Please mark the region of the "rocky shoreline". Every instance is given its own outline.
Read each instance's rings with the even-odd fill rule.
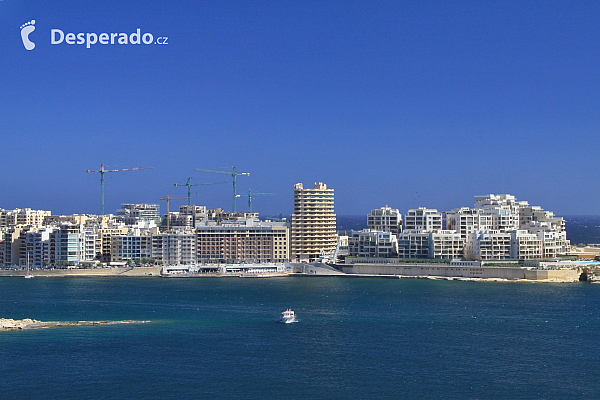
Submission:
[[[138,324],[147,323],[151,321],[135,321],[131,320],[115,321],[42,321],[31,319],[25,319],[19,320],[0,318],[0,331],[35,329],[39,329],[57,327],[89,326],[122,324]]]

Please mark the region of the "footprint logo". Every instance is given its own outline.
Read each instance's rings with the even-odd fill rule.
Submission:
[[[21,35],[24,47],[28,50],[33,50],[35,47],[35,43],[32,42],[29,38],[29,34],[35,30],[35,20],[31,20],[31,21],[24,24],[20,27],[21,31]]]

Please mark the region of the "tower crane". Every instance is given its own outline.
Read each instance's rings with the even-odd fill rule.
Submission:
[[[166,201],[167,207],[167,232],[170,231],[170,209],[169,211],[170,205],[170,201],[176,199],[185,199],[189,197],[170,197],[170,195],[168,195],[164,198],[160,198],[159,200],[162,201]]]
[[[276,194],[274,193],[252,193],[251,189],[249,189],[248,192],[247,197],[248,195],[248,205],[249,213],[252,213],[252,199],[258,196],[272,196]],[[243,195],[239,195],[237,196],[241,196]]]
[[[114,172],[133,171],[149,169],[153,169],[153,167],[141,167],[121,169],[105,169],[105,164],[101,164],[100,170],[86,170],[87,173],[96,172],[100,173],[101,181],[101,215],[105,215],[105,191],[104,189],[105,185],[104,174],[108,172]]]
[[[206,185],[223,184],[228,182],[226,181],[215,182],[209,183],[203,183],[193,184],[191,183],[192,177],[189,177],[186,183],[185,184],[181,184],[175,183],[174,185],[175,187],[180,186],[187,186],[188,190],[188,205],[191,205],[191,187],[193,186]]]
[[[236,198],[238,197],[236,191],[236,177],[239,175],[245,176],[249,176],[251,174],[247,172],[242,173],[238,173],[236,168],[237,167],[233,166],[233,172],[219,171],[210,170],[204,169],[194,169],[197,171],[216,173],[230,175],[233,179],[233,212],[236,212]]]

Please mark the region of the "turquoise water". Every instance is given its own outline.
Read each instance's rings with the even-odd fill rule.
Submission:
[[[531,399],[600,398],[600,336],[599,285],[585,284],[494,283],[417,280],[318,278],[293,277],[268,279],[217,278],[211,279],[109,278],[72,278],[0,279],[0,316],[10,318],[33,318],[41,320],[152,320],[149,324],[74,327],[0,333],[1,399],[86,399],[99,398],[170,399],[183,398],[206,399],[371,399],[398,398]],[[293,308],[301,322],[286,325],[275,322],[284,309]]]

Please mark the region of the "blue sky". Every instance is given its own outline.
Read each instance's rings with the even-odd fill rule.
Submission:
[[[106,174],[106,210],[113,213],[121,203],[142,202],[157,203],[162,196],[186,196],[186,189],[172,186],[192,176],[195,183],[222,181],[224,176],[193,171],[197,168],[251,172],[251,176],[238,178],[238,192],[271,192],[277,195],[254,199],[253,208],[264,216],[291,213],[293,184],[323,181],[336,190],[337,214],[362,214],[386,204],[402,210],[422,206],[445,210],[473,204],[473,195],[509,193],[562,215],[600,214],[598,195],[600,100],[600,2],[513,1],[331,2],[103,1],[99,2],[2,0],[0,4],[0,135],[2,142],[0,207],[50,209],[54,213],[100,213],[100,174],[86,174],[86,169],[150,167],[154,170]],[[51,45],[51,28],[73,33],[132,32],[168,37],[168,45]],[[194,203],[231,210],[231,184],[194,187]],[[35,18],[35,30],[29,35],[36,48],[28,52],[22,44],[20,26]],[[237,210],[247,210],[246,199],[240,198]],[[172,201],[172,209],[186,201]]]

